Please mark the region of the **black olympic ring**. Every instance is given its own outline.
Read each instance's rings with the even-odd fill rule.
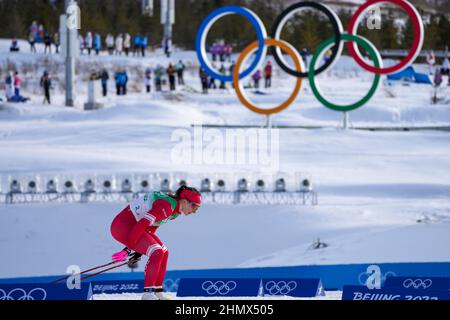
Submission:
[[[310,7],[322,12],[327,16],[331,23],[335,34],[335,44],[331,50],[332,53],[330,58],[321,67],[314,71],[316,76],[330,67],[330,65],[334,63],[336,58],[341,52],[343,48],[342,42],[341,40],[343,31],[343,27],[335,12],[333,11],[327,6],[320,3],[309,1],[304,1],[293,4],[283,11],[277,18],[274,24],[271,35],[273,39],[280,40],[281,31],[282,27],[288,19],[298,11],[306,7]],[[276,47],[271,49],[272,51],[274,58],[277,63],[284,71],[293,76],[304,78],[308,78],[308,72],[298,72],[290,68],[283,59],[280,48]]]

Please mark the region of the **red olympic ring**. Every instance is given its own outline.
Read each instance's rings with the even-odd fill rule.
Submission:
[[[423,25],[420,20],[421,19],[420,15],[413,5],[406,1],[402,0],[368,0],[354,14],[349,23],[348,30],[348,34],[355,35],[363,12],[373,5],[382,2],[390,2],[398,5],[405,9],[412,21],[414,34],[414,39],[412,47],[405,58],[399,63],[391,67],[381,68],[368,65],[363,59],[355,42],[347,42],[347,47],[351,55],[360,66],[366,70],[378,74],[390,74],[398,72],[404,69],[412,62],[413,62],[418,55],[423,42],[424,34]]]

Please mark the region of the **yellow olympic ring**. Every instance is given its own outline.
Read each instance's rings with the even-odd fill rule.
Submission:
[[[249,101],[239,81],[239,72],[241,65],[244,61],[246,56],[258,47],[258,41],[254,41],[244,49],[237,60],[236,64],[233,71],[233,83],[238,97],[242,104],[253,112],[266,115],[277,113],[287,108],[297,97],[300,92],[302,83],[302,78],[297,78],[294,90],[288,99],[277,107],[269,109],[263,109],[259,108]],[[303,63],[303,61],[295,49],[288,43],[282,40],[278,40],[269,38],[264,41],[264,46],[275,46],[279,47],[287,53],[293,60],[296,72],[300,72],[305,69]]]

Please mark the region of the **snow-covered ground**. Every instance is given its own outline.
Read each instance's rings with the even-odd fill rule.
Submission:
[[[326,128],[313,130],[281,129],[276,145],[276,172],[304,172],[311,176],[319,197],[319,206],[205,204],[197,215],[176,220],[160,229],[159,234],[170,250],[169,269],[275,266],[318,264],[390,262],[426,262],[449,261],[450,221],[450,133],[441,131],[371,132],[339,129],[343,115],[322,107],[312,94],[305,80],[304,89],[293,106],[272,118],[275,125],[318,125]],[[109,97],[102,99],[105,109],[89,112],[81,110],[86,98],[86,84],[80,74],[77,84],[77,108],[65,108],[63,94],[56,89],[53,106],[42,105],[42,99],[29,74],[29,87],[23,94],[32,98],[28,104],[0,104],[0,172],[4,191],[9,177],[25,175],[70,176],[146,173],[174,171],[208,175],[227,173],[259,175],[263,168],[250,163],[219,164],[209,162],[205,155],[201,162],[180,160],[172,154],[179,142],[175,137],[180,133],[195,136],[191,124],[265,125],[266,119],[243,108],[232,90],[212,91],[207,95],[196,93],[200,88],[195,53],[179,51],[169,60],[157,52],[144,59],[105,56],[80,58],[80,64],[101,63],[107,66],[124,65],[134,70],[182,59],[190,66],[186,76],[187,86],[179,88],[176,93],[143,93],[138,75],[129,74],[137,86],[126,97],[115,97],[111,81]],[[82,268],[104,263],[120,246],[109,235],[109,224],[125,203],[101,204],[56,204],[0,205],[0,254],[12,260],[0,266],[0,278],[9,277],[62,274],[68,265],[77,264]],[[381,86],[375,97],[364,107],[349,115],[354,126],[420,126],[450,125],[450,105],[445,103],[434,105],[430,103],[431,88],[426,85],[411,84],[407,86],[400,84],[388,87]],[[331,100],[339,102],[357,100],[370,86],[373,76],[364,72],[349,57],[343,57],[334,69],[320,78],[322,89]],[[253,101],[272,106],[289,96],[294,80],[277,70],[272,87],[265,95],[248,94]],[[7,58],[22,66],[43,59],[43,55],[2,53],[0,61],[5,66]],[[310,246],[317,238],[329,245],[315,251]],[[224,137],[225,129],[203,132]],[[444,88],[441,93],[448,102],[450,89]],[[203,153],[211,141],[204,137]],[[0,49],[10,43],[0,40]],[[418,71],[426,70],[424,66],[416,65]]]

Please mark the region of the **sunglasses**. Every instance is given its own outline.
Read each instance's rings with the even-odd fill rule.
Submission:
[[[194,214],[200,207],[201,206],[197,204],[190,201],[186,198],[185,199],[190,205],[193,211]]]

